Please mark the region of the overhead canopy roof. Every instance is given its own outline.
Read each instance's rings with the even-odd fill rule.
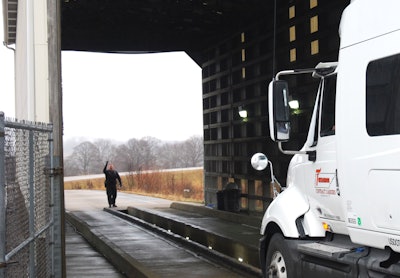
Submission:
[[[235,32],[239,31],[261,18],[266,16],[273,5],[273,1],[257,0],[129,0],[104,0],[100,1],[88,0],[64,0],[62,6],[62,50],[79,50],[109,52],[141,52],[185,51],[190,54],[197,52]]]
[[[199,52],[232,34],[244,30],[248,26],[271,14],[274,2],[262,0],[61,0],[62,50],[73,50],[103,52],[152,52],[185,51],[194,58]],[[7,45],[16,43],[17,6],[18,0],[3,0],[5,31],[4,41]]]

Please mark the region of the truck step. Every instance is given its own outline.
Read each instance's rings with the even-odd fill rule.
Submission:
[[[313,242],[309,243],[301,244],[298,245],[298,250],[302,253],[312,255],[330,257],[337,257],[339,254],[348,253],[352,251],[351,249],[334,246],[329,245],[321,243]]]

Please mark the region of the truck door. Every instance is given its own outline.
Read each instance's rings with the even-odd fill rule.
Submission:
[[[340,190],[338,187],[336,172],[336,136],[335,113],[336,91],[336,82],[337,78],[336,73],[322,78],[320,89],[320,101],[318,109],[318,119],[315,123],[314,132],[314,140],[311,146],[306,146],[307,150],[316,150],[316,162],[309,162],[304,165],[304,184],[310,204],[311,209],[322,221],[328,223],[332,230],[340,233],[344,227],[344,216],[342,208],[338,199],[340,198]]]

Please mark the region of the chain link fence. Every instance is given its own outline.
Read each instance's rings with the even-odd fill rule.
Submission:
[[[0,251],[0,278],[19,277],[54,277],[54,249],[53,215],[52,140],[52,125],[42,124],[5,119],[4,114],[0,111]]]

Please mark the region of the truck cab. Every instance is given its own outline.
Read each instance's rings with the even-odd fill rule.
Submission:
[[[318,273],[327,277],[388,277],[400,275],[400,208],[398,198],[400,191],[400,22],[396,13],[400,8],[400,2],[393,0],[376,1],[372,0],[357,0],[351,2],[342,15],[340,30],[341,41],[338,63],[321,63],[313,69],[281,71],[269,85],[270,136],[278,145],[282,152],[293,156],[289,165],[286,187],[274,200],[266,211],[261,225],[260,256],[263,272],[266,277],[307,277]],[[285,74],[311,74],[320,81],[307,139],[301,150],[286,150],[283,143],[290,140],[289,97],[290,88],[284,80]]]

